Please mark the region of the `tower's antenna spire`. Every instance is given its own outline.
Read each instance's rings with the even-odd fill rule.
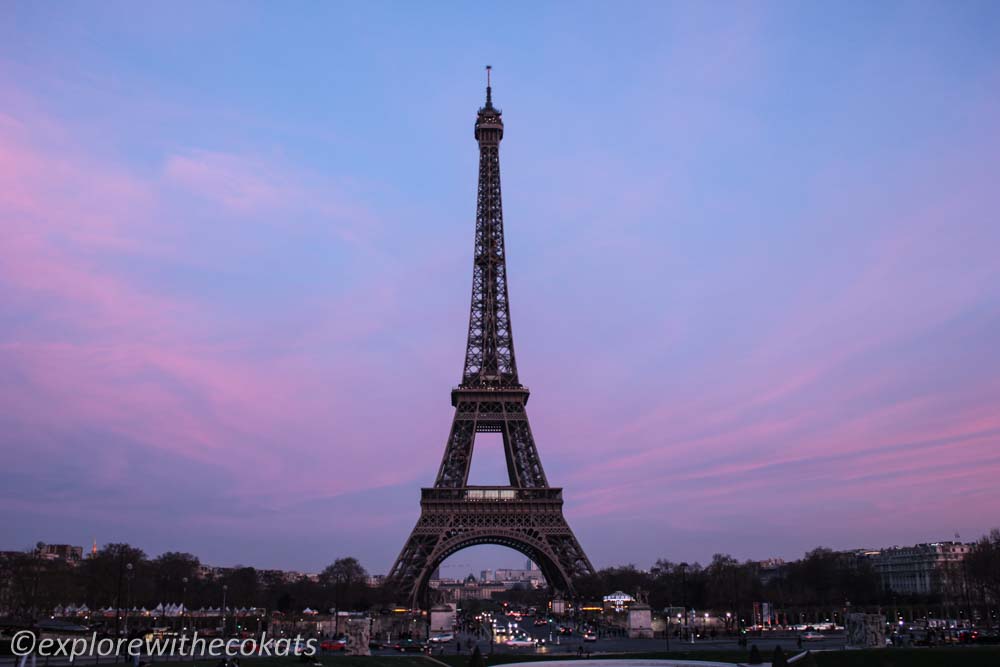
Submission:
[[[487,107],[492,106],[491,97],[491,65],[486,65],[487,83],[487,89],[486,105]]]

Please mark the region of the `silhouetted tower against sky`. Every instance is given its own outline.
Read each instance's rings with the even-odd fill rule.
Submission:
[[[538,564],[550,586],[559,593],[572,594],[573,580],[594,570],[562,514],[562,489],[549,487],[534,441],[526,413],[529,391],[518,379],[509,311],[499,165],[499,144],[504,135],[501,111],[493,106],[488,67],[485,104],[478,112],[474,130],[480,153],[471,304],[467,346],[461,384],[450,392],[455,415],[434,488],[422,488],[421,516],[389,574],[389,581],[405,593],[414,609],[425,603],[429,576],[447,557],[464,548],[479,544],[498,544],[518,550]],[[509,485],[492,487],[467,485],[476,433],[502,433]]]

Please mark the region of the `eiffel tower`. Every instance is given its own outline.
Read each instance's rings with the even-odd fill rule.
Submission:
[[[500,110],[493,106],[488,66],[486,103],[478,112],[474,135],[479,145],[480,156],[471,306],[464,368],[460,385],[450,392],[455,413],[435,486],[421,489],[421,515],[389,574],[387,582],[407,597],[413,610],[426,605],[428,582],[432,572],[448,557],[461,549],[480,544],[494,544],[513,548],[537,563],[550,587],[558,594],[572,595],[574,578],[593,573],[593,568],[562,514],[562,489],[550,487],[541,464],[526,413],[529,390],[518,381],[509,310],[503,230],[498,146],[504,134]],[[476,433],[502,433],[509,485],[493,487],[467,485]]]

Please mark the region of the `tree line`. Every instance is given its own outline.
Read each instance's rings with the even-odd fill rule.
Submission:
[[[189,553],[168,552],[151,559],[140,549],[128,544],[113,543],[106,545],[96,553],[76,563],[41,557],[41,549],[8,555],[0,560],[0,615],[21,619],[38,619],[60,606],[85,604],[90,610],[140,608],[151,610],[159,604],[183,604],[187,609],[218,608],[224,604],[229,608],[263,608],[270,612],[299,612],[308,607],[319,611],[364,609],[382,602],[381,590],[367,586],[367,572],[354,557],[339,558],[315,577],[299,576],[291,578],[280,572],[244,566],[223,569],[220,573],[206,573],[197,557]]]
[[[808,552],[800,560],[783,563],[764,575],[759,563],[752,561],[741,562],[728,555],[716,554],[708,565],[660,560],[646,572],[630,565],[606,568],[575,583],[581,598],[595,600],[607,592],[617,590],[644,595],[654,610],[670,607],[732,613],[734,618],[753,619],[754,604],[765,601],[790,615],[808,611],[814,613],[848,609],[880,611],[890,616],[893,609],[920,609],[954,617],[975,612],[985,623],[992,625],[1000,598],[1000,530],[995,529],[973,544],[964,559],[941,567],[933,575],[934,591],[925,595],[906,595],[886,589],[871,561],[852,554],[820,547]]]
[[[107,544],[95,554],[75,564],[42,558],[40,549],[0,558],[0,615],[31,620],[51,612],[56,606],[85,604],[91,609],[144,607],[149,610],[161,603],[183,604],[190,609],[221,607],[224,595],[227,607],[263,608],[270,612],[298,613],[308,607],[318,611],[361,610],[387,606],[399,597],[390,590],[369,586],[367,573],[356,558],[339,558],[315,577],[288,577],[285,573],[240,566],[206,574],[197,556],[171,551],[151,559],[140,549],[127,544]],[[630,565],[609,567],[574,582],[580,601],[598,602],[606,594],[618,590],[643,596],[656,611],[669,607],[732,613],[735,619],[753,619],[754,604],[765,601],[789,614],[802,610],[831,610],[880,608],[887,613],[889,606],[923,605],[926,610],[937,605],[945,615],[963,607],[970,614],[974,609],[990,623],[989,609],[1000,601],[1000,530],[994,530],[973,544],[966,558],[941,574],[941,585],[932,595],[908,597],[886,590],[869,561],[824,548],[813,549],[800,560],[785,563],[763,576],[759,563],[717,553],[707,565],[659,560],[647,571]],[[542,603],[548,595],[545,591],[513,590],[498,596],[515,602]]]

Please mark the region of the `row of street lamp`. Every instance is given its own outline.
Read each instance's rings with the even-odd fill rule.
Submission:
[[[664,629],[664,634],[666,641],[666,649],[670,651],[671,621],[670,614],[665,612],[664,617],[665,626]],[[726,628],[729,629],[733,618],[731,612],[726,612]],[[688,616],[686,609],[684,614],[677,613],[678,625],[681,625],[681,619]],[[693,627],[691,627],[690,638],[691,643],[694,643],[694,634]],[[706,627],[710,615],[707,611],[704,615]],[[690,615],[691,619],[697,618],[692,608]],[[690,626],[684,625],[688,627],[695,625],[691,622]]]

